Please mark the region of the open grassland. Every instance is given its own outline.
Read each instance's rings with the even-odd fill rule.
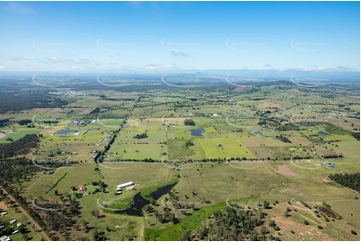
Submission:
[[[206,159],[218,158],[218,157],[222,158],[233,157],[246,157],[247,159],[252,158],[256,158],[239,140],[230,138],[214,138],[212,139],[199,139],[199,141],[206,155]]]
[[[31,129],[33,130],[25,129],[23,130],[17,130],[15,133],[9,134],[4,137],[0,139],[0,143],[3,142],[8,142],[5,140],[10,138],[15,141],[23,137],[28,134],[36,134],[42,131],[38,129]]]
[[[334,146],[329,147],[331,148],[340,153],[341,153],[347,158],[353,161],[358,162],[360,161],[360,141],[346,141],[344,142],[336,142],[335,141]]]

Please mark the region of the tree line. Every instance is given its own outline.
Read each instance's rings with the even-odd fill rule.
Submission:
[[[359,192],[360,192],[360,172],[356,172],[358,173],[350,174],[347,173],[343,174],[333,174],[329,175],[329,178],[334,181],[343,186],[350,188]]]

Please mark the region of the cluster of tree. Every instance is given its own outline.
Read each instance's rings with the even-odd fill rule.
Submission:
[[[179,219],[172,213],[171,213],[169,208],[165,207],[163,208],[164,212],[163,214],[159,212],[156,210],[154,211],[154,215],[158,220],[159,222],[163,224],[165,223],[172,222],[174,224],[175,224],[179,223]]]
[[[343,174],[333,174],[329,175],[329,178],[334,181],[344,186],[360,192],[360,172],[356,172],[358,173],[350,174],[347,173]]]
[[[353,132],[352,135],[353,137],[359,141],[360,141],[360,132]]]
[[[292,143],[288,138],[283,135],[278,135],[280,136],[276,136],[277,139],[285,143]]]
[[[11,92],[6,92],[0,91],[0,113],[3,114],[10,111],[14,112],[18,112],[35,108],[60,108],[68,104],[68,102],[59,98],[61,97],[53,96],[49,95],[47,91],[43,90],[35,90],[34,89],[27,91],[23,91],[15,90]]]
[[[188,148],[190,146],[194,146],[194,143],[190,141],[188,141],[185,143],[185,147]]]
[[[0,127],[4,127],[10,125],[12,123],[9,118],[5,118],[7,119],[1,119],[0,122]]]
[[[191,126],[195,126],[195,122],[191,119],[185,119],[184,121],[184,125]]]
[[[254,241],[259,240],[268,240],[267,236],[266,236],[269,232],[264,225],[264,214],[260,208],[258,212],[251,210],[236,210],[228,207],[221,211],[216,211],[210,217],[207,222],[200,226],[195,232],[191,234],[189,233],[185,234],[183,239],[188,240],[194,240],[229,241],[233,241],[250,240]],[[273,239],[270,235],[269,239]],[[262,227],[259,230],[258,227]]]
[[[28,153],[29,152],[31,148],[37,148],[40,142],[39,137],[35,134],[28,134],[16,141],[9,143],[4,144],[0,144],[0,158],[7,158],[16,156],[20,155],[24,155]]]
[[[98,114],[100,112],[100,108],[98,107],[97,107],[88,114]]]
[[[145,133],[139,134],[138,134],[132,138],[139,139],[148,138],[148,136],[146,132]]]

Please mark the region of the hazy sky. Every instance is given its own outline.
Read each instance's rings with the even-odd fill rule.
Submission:
[[[335,70],[340,71],[359,70],[360,62],[360,2],[173,2],[0,2],[0,70],[102,70],[106,69],[151,71],[155,70],[184,69],[276,69]]]

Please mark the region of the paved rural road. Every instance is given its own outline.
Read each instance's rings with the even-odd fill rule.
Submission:
[[[28,214],[26,210],[21,207],[20,204],[17,203],[16,199],[8,193],[5,189],[1,187],[0,190],[1,188],[4,192],[4,193],[8,194],[8,196],[12,202],[13,201],[16,205],[18,205],[18,207],[28,218],[35,226],[41,233],[43,236],[47,241],[51,241],[50,237],[46,234],[38,223]]]

